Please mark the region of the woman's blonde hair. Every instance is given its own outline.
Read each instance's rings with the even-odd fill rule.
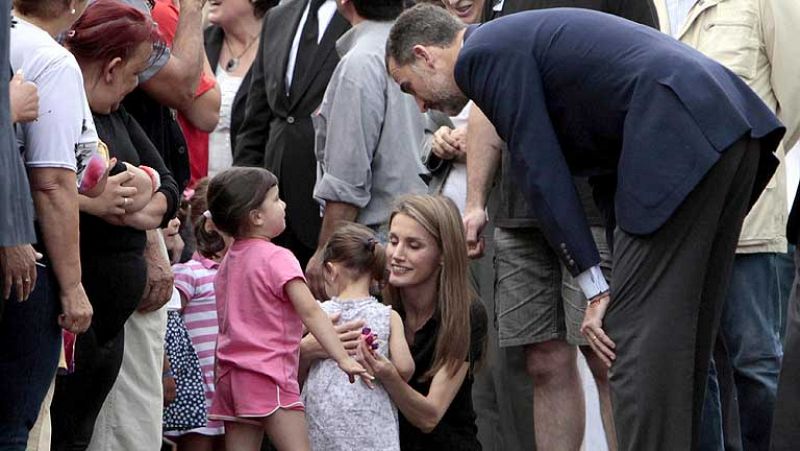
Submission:
[[[448,197],[425,195],[407,195],[397,201],[389,220],[390,227],[395,215],[402,214],[412,219],[422,226],[435,240],[441,252],[443,264],[439,272],[437,284],[437,302],[434,315],[438,315],[440,324],[436,339],[433,364],[428,372],[423,375],[423,379],[429,379],[443,367],[452,375],[467,358],[470,350],[471,330],[470,314],[472,302],[476,300],[477,296],[468,278],[468,260],[466,250],[466,243],[462,220],[456,205]],[[385,300],[397,310],[402,310],[400,292],[395,288],[387,285]],[[479,362],[471,362],[473,367]]]

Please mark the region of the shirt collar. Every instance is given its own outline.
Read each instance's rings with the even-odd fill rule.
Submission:
[[[356,25],[346,32],[337,40],[336,45],[337,52],[341,58],[354,47],[361,38],[380,30],[386,29],[388,36],[388,31],[394,22],[392,21],[387,21],[383,22],[368,20],[364,20]]]
[[[197,261],[205,268],[210,270],[214,269],[218,269],[220,263],[205,257],[199,253],[196,252],[193,256],[193,259]]]

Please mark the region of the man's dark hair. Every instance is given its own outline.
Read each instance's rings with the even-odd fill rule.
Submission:
[[[379,21],[390,21],[395,19],[403,12],[405,0],[352,0],[352,3],[358,15],[368,20]]]
[[[273,7],[278,5],[279,0],[250,0],[254,10],[254,14],[258,19],[263,18],[267,11]]]
[[[448,13],[445,9],[428,4],[418,4],[401,14],[391,29],[386,45],[386,54],[387,66],[389,58],[393,59],[398,66],[404,66],[413,62],[414,58],[412,50],[415,45],[446,47],[453,43],[459,31],[465,27],[462,23]]]

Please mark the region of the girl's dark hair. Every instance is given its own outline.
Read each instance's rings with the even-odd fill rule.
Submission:
[[[189,217],[192,224],[196,242],[196,249],[200,254],[209,259],[218,258],[225,247],[225,243],[221,235],[215,230],[206,230],[206,224],[209,220],[203,213],[208,210],[207,193],[210,179],[206,177],[197,182],[194,194],[189,202],[190,208],[189,213]]]
[[[251,211],[256,209],[262,204],[268,191],[278,183],[277,179],[274,174],[264,168],[244,167],[236,167],[225,170],[213,177],[209,184],[207,195],[208,209],[217,228],[223,232],[236,238],[241,237],[248,231],[248,216]]]
[[[360,224],[348,222],[338,228],[330,237],[323,250],[323,263],[341,263],[344,267],[358,275],[368,273],[378,282],[382,282],[385,276],[386,268],[386,259],[384,247],[378,243],[372,230]]]
[[[376,21],[388,21],[396,19],[403,11],[406,4],[406,0],[352,0],[352,3],[357,13],[365,19]]]

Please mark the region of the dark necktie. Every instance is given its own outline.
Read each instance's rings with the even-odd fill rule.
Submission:
[[[318,15],[318,11],[321,6],[327,0],[310,0],[310,5],[307,17],[301,34],[291,82],[290,96],[301,94],[297,90],[301,89],[303,79],[308,75],[318,44],[319,28]]]

